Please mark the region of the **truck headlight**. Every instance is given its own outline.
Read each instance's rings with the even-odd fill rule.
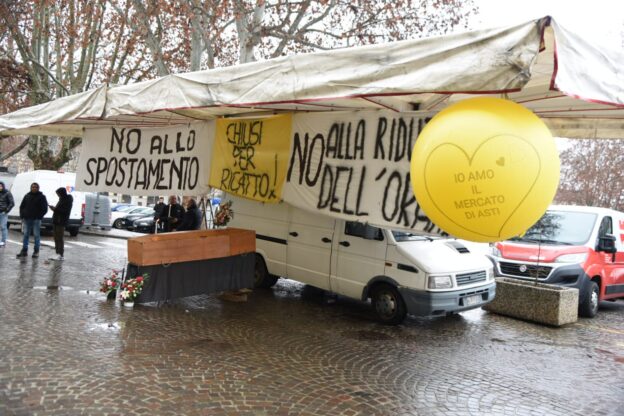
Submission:
[[[502,257],[502,253],[501,252],[495,245],[491,245],[490,248],[490,254],[495,257]]]
[[[487,280],[493,280],[494,278],[494,272],[493,268],[489,268],[488,270],[487,268]]]
[[[588,253],[583,253],[565,254],[556,258],[555,261],[557,263],[583,263],[587,259]]]
[[[429,276],[428,281],[428,289],[448,289],[453,287],[452,278],[448,275],[443,275],[441,276]]]

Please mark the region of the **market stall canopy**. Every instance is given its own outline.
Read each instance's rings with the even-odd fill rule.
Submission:
[[[494,94],[517,102],[532,110],[546,122],[555,136],[574,138],[624,138],[624,53],[621,48],[609,49],[604,43],[582,37],[547,16],[521,24],[428,38],[284,57],[230,67],[173,75],[125,86],[102,87],[0,116],[0,135],[34,134],[64,136],[82,136],[84,128],[112,126],[154,127],[176,125],[234,115],[259,115],[285,112],[316,112],[385,109],[431,116],[456,101],[479,94]]]

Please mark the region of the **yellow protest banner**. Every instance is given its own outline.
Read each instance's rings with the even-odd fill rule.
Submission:
[[[292,125],[291,115],[280,115],[263,118],[230,118],[217,120],[209,185],[235,195],[246,198],[264,202],[280,202],[283,184],[285,179],[287,169]]]

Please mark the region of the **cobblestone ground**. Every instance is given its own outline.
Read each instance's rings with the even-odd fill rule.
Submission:
[[[137,306],[130,311],[96,293],[99,280],[110,268],[123,266],[125,259],[124,241],[84,236],[69,240],[66,262],[52,265],[43,259],[53,252],[45,245],[40,259],[16,260],[17,243],[0,250],[0,415],[340,415],[624,415],[624,302],[602,303],[598,318],[557,329],[526,323],[477,310],[444,319],[410,319],[396,328],[376,324],[367,304],[344,299],[330,300],[318,291],[288,280],[281,280],[272,291],[254,291],[246,303],[225,303],[213,296],[192,297],[166,305]],[[20,237],[12,231],[9,238],[16,242]]]

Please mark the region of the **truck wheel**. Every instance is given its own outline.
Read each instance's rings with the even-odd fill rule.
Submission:
[[[404,319],[407,312],[404,301],[396,288],[388,284],[379,284],[373,288],[371,297],[373,306],[376,314],[380,322],[389,325],[399,325]]]
[[[585,317],[593,318],[597,314],[599,302],[599,286],[595,281],[591,281],[588,287],[587,285],[585,298],[583,302],[579,307],[579,315]]]
[[[74,237],[78,235],[79,231],[79,229],[77,228],[70,228],[69,231],[70,236]]]
[[[117,229],[122,229],[123,227],[123,219],[119,218],[120,219],[115,220],[113,224],[113,227]]]
[[[269,274],[262,256],[256,253],[255,260],[255,265],[254,288],[271,288],[277,281],[279,277]]]

